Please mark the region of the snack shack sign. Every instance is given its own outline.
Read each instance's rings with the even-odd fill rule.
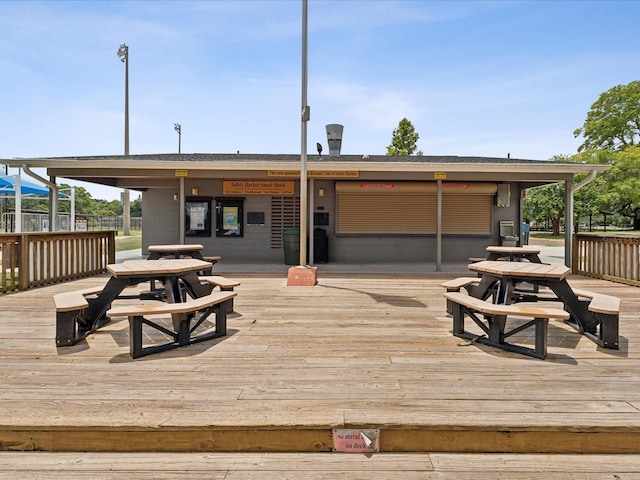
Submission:
[[[251,180],[244,179],[240,180],[229,180],[223,181],[223,194],[270,195],[294,195],[294,182],[287,180],[261,180],[263,179]]]

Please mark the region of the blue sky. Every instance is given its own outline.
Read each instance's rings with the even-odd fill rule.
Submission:
[[[325,124],[343,123],[343,154],[385,154],[393,130],[404,116],[412,122],[420,136],[418,147],[426,155],[463,155],[542,159],[575,153],[580,142],[572,132],[582,125],[592,103],[608,88],[640,79],[640,54],[637,31],[640,1],[458,1],[308,0],[308,103],[312,114],[308,127],[308,153],[316,153],[316,141],[326,146]],[[121,42],[129,45],[130,154],[178,152],[178,136],[173,123],[182,124],[182,153],[299,153],[301,149],[301,0],[269,1],[14,1],[0,1],[0,81],[0,158],[121,154],[124,150],[124,66],[115,55]],[[118,199],[120,190],[85,185],[95,198]]]

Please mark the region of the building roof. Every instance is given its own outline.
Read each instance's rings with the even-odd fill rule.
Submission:
[[[296,177],[300,172],[301,154],[207,154],[199,153],[183,154],[161,154],[58,157],[38,158],[13,158],[0,161],[12,167],[45,168],[50,176],[65,178],[118,187],[143,190],[155,187],[166,187],[175,184],[176,177],[201,178],[242,178]],[[354,178],[370,180],[388,179],[399,180],[434,180],[434,173],[445,174],[446,180],[461,181],[516,181],[532,186],[571,180],[575,174],[606,171],[610,166],[605,165],[494,157],[426,156],[346,155],[336,157],[313,155],[307,155],[307,168],[313,178],[314,173],[331,173],[330,178]]]

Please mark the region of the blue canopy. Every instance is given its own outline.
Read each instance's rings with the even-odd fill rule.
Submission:
[[[27,195],[48,196],[50,192],[48,188],[39,184],[20,178],[20,185],[21,195]],[[0,195],[16,195],[15,186],[16,180],[14,176],[2,176],[0,179]]]

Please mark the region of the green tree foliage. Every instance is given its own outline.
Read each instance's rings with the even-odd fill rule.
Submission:
[[[582,128],[575,130],[575,136],[582,135],[585,141],[579,148],[579,154],[572,160],[577,161],[610,164],[611,169],[584,188],[591,196],[588,200],[591,211],[614,213],[629,219],[635,230],[640,229],[640,149],[638,145],[640,140],[640,81],[634,81],[626,85],[618,85],[601,94],[597,101],[592,105]],[[583,201],[576,197],[576,206]]]
[[[403,118],[399,123],[398,127],[393,131],[391,143],[387,148],[387,155],[392,156],[408,156],[413,155],[417,148],[417,142],[419,138],[419,134],[415,130],[414,126],[407,118]],[[418,151],[417,154],[422,155],[422,151]]]
[[[560,235],[560,221],[564,214],[565,209],[564,192],[565,191],[564,184],[558,183],[530,189],[527,190],[523,206],[524,211],[529,213],[531,219],[539,223],[544,223],[547,218],[551,220],[553,235]]]
[[[142,215],[142,199],[140,194],[136,199],[131,202],[130,203],[130,216],[133,217],[141,217]]]
[[[598,192],[597,204],[600,205],[601,211],[614,212],[624,217],[628,218],[634,230],[640,230],[640,146],[634,145],[617,152],[611,152],[606,155],[612,167],[596,181],[594,187]],[[601,153],[600,157],[606,156]]]
[[[116,216],[122,215],[122,203],[117,200],[108,201],[101,199],[94,199],[89,191],[85,188],[80,186],[75,187],[75,211],[77,215]],[[22,210],[29,211],[47,212],[49,209],[49,201],[48,197],[22,197]],[[58,189],[63,195],[59,200],[58,211],[62,213],[69,213],[71,210],[71,187],[67,184],[61,184]],[[141,195],[130,204],[130,216],[135,217],[142,216],[142,206]],[[8,202],[9,208],[15,208],[15,200],[11,198]]]
[[[597,101],[593,104],[582,127],[574,131],[575,138],[582,135],[585,142],[578,148],[579,152],[591,149],[602,149],[614,151],[621,150],[638,143],[640,139],[640,81],[634,81],[626,85],[618,85],[601,94]]]

